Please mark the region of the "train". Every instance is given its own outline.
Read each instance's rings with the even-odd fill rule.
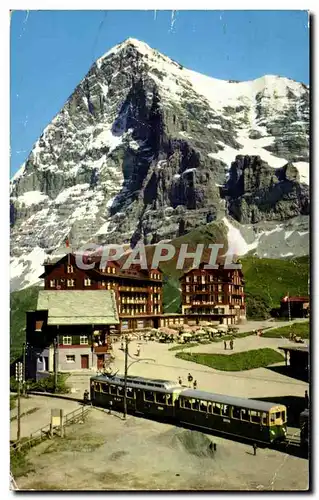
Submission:
[[[280,404],[213,393],[187,388],[168,380],[152,379],[136,376],[129,376],[126,380],[126,400],[127,412],[135,415],[193,427],[208,432],[218,432],[228,436],[244,438],[255,443],[271,444],[286,441],[287,435],[287,407]],[[90,380],[90,398],[92,405],[123,412],[124,408],[125,377],[117,374],[113,376],[105,375],[92,376]]]

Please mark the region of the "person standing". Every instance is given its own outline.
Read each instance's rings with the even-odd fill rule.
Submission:
[[[309,399],[308,392],[306,389],[305,394],[305,402],[306,408],[309,408]]]
[[[233,350],[233,339],[231,339],[230,342],[230,349]]]
[[[197,388],[197,382],[198,381],[194,380],[193,385],[193,389],[196,390]]]
[[[253,443],[253,452],[254,456],[256,456],[257,446],[257,444],[255,443]]]
[[[136,356],[139,357],[140,355],[140,348],[138,345],[137,350]]]
[[[227,343],[225,339],[224,342],[224,350],[227,350]]]
[[[191,386],[192,381],[193,383],[193,378],[191,374],[189,372],[188,377],[188,382],[190,388]]]
[[[182,380],[180,376],[178,380],[179,385],[183,386],[182,385]]]

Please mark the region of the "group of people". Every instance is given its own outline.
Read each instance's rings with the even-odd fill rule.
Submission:
[[[190,389],[193,385],[193,389],[196,390],[198,386],[196,379],[195,381],[193,377],[189,372],[187,379],[188,381],[188,385]],[[183,382],[181,377],[179,377],[178,381],[179,385],[183,386]]]
[[[233,350],[234,346],[234,341],[232,338],[229,343],[230,349],[231,350]],[[228,341],[224,340],[224,349],[227,350],[227,342]]]

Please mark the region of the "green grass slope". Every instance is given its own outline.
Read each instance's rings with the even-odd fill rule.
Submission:
[[[25,339],[26,315],[26,311],[35,309],[36,305],[39,287],[30,287],[19,291],[12,292],[10,295],[10,362],[11,362],[18,358],[22,353],[22,346]]]

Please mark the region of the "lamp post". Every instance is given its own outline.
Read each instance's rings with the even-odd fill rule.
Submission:
[[[128,346],[129,340],[127,336],[126,335],[125,342],[125,357],[124,378],[124,406],[123,419],[126,419],[127,415],[127,377],[129,368],[135,363],[143,361],[151,361],[155,362],[155,360],[151,358],[145,358],[139,359],[137,360],[131,357],[128,351]],[[129,357],[134,360],[128,365],[128,357]]]

